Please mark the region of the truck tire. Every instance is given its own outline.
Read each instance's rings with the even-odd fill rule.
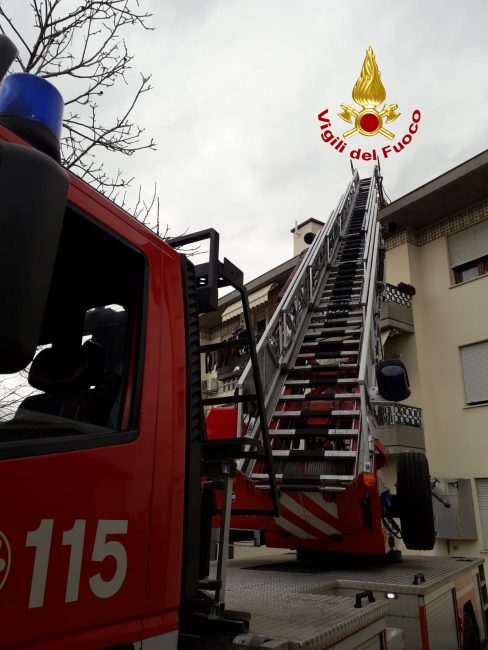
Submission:
[[[400,520],[403,540],[407,549],[418,550],[432,550],[435,542],[435,531],[429,469],[427,458],[421,453],[405,453],[399,455],[397,465],[397,489],[398,509]]]

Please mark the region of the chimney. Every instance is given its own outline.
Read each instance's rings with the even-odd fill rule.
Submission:
[[[324,225],[323,222],[313,218],[310,218],[305,221],[295,226],[291,231],[293,234],[293,255],[296,256],[310,246],[316,234],[321,230]]]

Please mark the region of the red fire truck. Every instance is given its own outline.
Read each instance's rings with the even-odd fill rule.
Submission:
[[[380,231],[375,219],[379,200],[377,172],[363,182],[355,174],[325,229],[314,240],[295,273],[277,313],[256,348],[242,273],[229,260],[218,261],[218,233],[210,230],[165,242],[58,164],[61,97],[47,81],[28,75],[9,75],[0,86],[0,495],[0,649],[143,649],[256,647],[261,648],[475,648],[485,639],[486,587],[481,559],[401,558],[394,544],[401,528],[408,548],[433,548],[434,538],[428,466],[424,457],[412,453],[400,461],[397,495],[391,495],[379,478],[386,457],[376,437],[375,404],[408,396],[408,380],[403,365],[382,360],[378,334],[383,271]],[[234,287],[242,297],[246,336],[238,341],[251,357],[234,397],[201,399],[200,356],[229,342],[200,346],[199,314],[217,308],[219,287]],[[228,539],[243,529],[261,530],[267,546],[298,550],[275,561],[227,562]],[[196,265],[174,248],[206,239],[210,261]],[[0,73],[5,73],[16,53],[10,42],[0,38]],[[220,528],[218,560],[211,564],[211,529]],[[206,428],[203,407],[210,407]]]

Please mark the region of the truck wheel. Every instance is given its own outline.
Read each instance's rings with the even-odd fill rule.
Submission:
[[[401,525],[403,541],[408,549],[417,550],[432,550],[435,542],[435,531],[429,469],[427,458],[421,453],[405,453],[399,455],[397,465],[397,489],[398,509]]]
[[[463,650],[480,650],[481,646],[479,631],[472,614],[469,610],[465,609],[463,613]]]

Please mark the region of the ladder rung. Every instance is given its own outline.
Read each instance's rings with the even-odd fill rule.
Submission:
[[[289,371],[300,372],[304,372],[317,373],[322,372],[333,371],[338,370],[338,371],[350,369],[358,369],[358,364],[351,364],[343,363],[341,364],[333,364],[327,365],[323,364],[315,365],[311,365],[293,366]]]
[[[327,302],[320,301],[318,306],[321,307],[343,305],[351,306],[358,305],[361,294],[359,293],[352,293],[347,296],[347,300],[343,299],[339,295],[336,300],[332,295],[328,297]]]
[[[318,347],[324,349],[331,348],[335,349],[335,347],[340,348],[347,346],[351,346],[360,345],[360,339],[355,339],[337,338],[337,340],[327,338],[325,340],[305,342],[301,346],[309,348],[314,347]]]
[[[273,457],[282,458],[290,458],[290,460],[299,460],[303,458],[312,459],[318,459],[322,458],[331,459],[347,459],[352,460],[356,459],[357,455],[356,451],[340,451],[318,450],[273,450],[272,453]]]
[[[341,327],[362,326],[362,318],[354,318],[350,319],[346,318],[325,318],[317,316],[312,316],[311,322],[316,323],[317,325],[321,324],[324,326],[330,325],[333,327]]]
[[[350,350],[345,351],[340,351],[329,353],[329,356],[323,356],[327,353],[324,352],[320,353],[313,352],[309,353],[302,353],[298,354],[297,358],[306,359],[333,359],[337,358],[344,357],[358,356],[358,351]]]
[[[320,475],[316,478],[321,481],[333,481],[337,482],[344,481],[350,481],[354,479],[354,475]],[[254,473],[256,474],[251,474],[251,478],[257,480],[264,480],[268,478],[268,475],[264,473]],[[275,476],[277,480],[283,480],[283,474],[276,474]],[[311,488],[313,486],[308,484],[307,488]],[[306,479],[307,475],[304,475],[302,478]],[[302,492],[307,490],[303,489]]]
[[[327,429],[327,427],[321,428],[317,427],[316,429],[312,427],[311,428],[289,429],[271,429],[269,432],[270,437],[278,438],[283,437],[283,438],[302,437],[322,437],[324,438],[329,437],[348,438],[357,437],[359,432],[358,429],[343,429],[333,428]]]
[[[279,399],[280,402],[293,401],[319,401],[342,400],[355,400],[360,399],[360,393],[333,393],[329,395],[325,394],[315,393],[314,394],[282,395]]]
[[[347,488],[340,486],[335,486],[331,485],[327,486],[319,485],[311,485],[287,484],[281,483],[280,488],[282,491],[291,492],[344,492]],[[266,489],[266,486],[256,485],[256,488],[261,489]]]
[[[337,377],[319,377],[315,379],[309,379],[285,380],[285,386],[320,386],[318,385],[327,386],[334,386],[337,382]]]
[[[308,419],[309,418],[319,418],[342,417],[350,417],[354,418],[360,415],[360,410],[343,410],[311,411],[307,410],[299,411],[288,411],[285,410],[281,411],[275,411],[272,417],[277,419],[300,418]]]
[[[326,328],[322,325],[310,325],[306,331],[306,334],[311,333],[316,333],[325,335],[334,333],[347,334],[360,334],[363,328],[356,328],[354,329],[350,328],[346,328],[336,327]]]
[[[358,317],[362,316],[362,311],[358,309],[354,310],[339,310],[333,309],[332,311],[329,307],[319,306],[315,306],[313,309],[313,314],[324,313],[328,314],[329,313],[334,314],[338,311],[343,311],[344,315],[343,318],[350,318],[355,316]],[[326,320],[339,320],[337,319],[332,319],[326,318]],[[319,318],[316,315],[315,318]]]
[[[341,279],[340,275],[334,278],[330,278],[325,285],[325,289],[329,291],[335,288],[349,288],[353,285],[362,283],[362,279],[356,279],[355,277],[351,278]]]
[[[250,401],[256,400],[257,395],[253,394],[246,394],[242,395],[234,395],[222,397],[206,398],[202,399],[202,404],[205,406],[209,405],[230,404],[235,404]]]
[[[328,435],[338,437],[356,437],[360,434],[358,429],[340,429],[336,428],[334,429],[329,429],[328,434]]]

